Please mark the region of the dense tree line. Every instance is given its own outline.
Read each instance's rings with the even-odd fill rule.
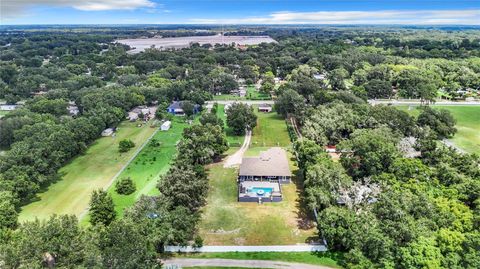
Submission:
[[[440,111],[427,107],[423,108],[417,119],[393,107],[341,102],[335,100],[318,106],[301,106],[306,112],[292,110],[300,120],[303,138],[294,143],[299,162],[304,174],[305,198],[309,208],[318,211],[319,235],[325,238],[330,249],[346,252],[344,264],[345,268],[478,268],[480,259],[479,236],[480,159],[477,155],[462,154],[439,143],[437,139],[452,136],[455,132],[455,122],[447,110]],[[335,162],[323,149],[328,145],[336,145],[341,160]],[[408,152],[417,150],[421,154],[417,157],[408,156]],[[415,143],[405,146],[404,141],[414,137]],[[282,106],[283,101],[279,99],[278,106]]]
[[[118,38],[191,35],[195,30],[175,31],[174,25],[161,28],[152,27],[88,28],[90,33],[67,28],[41,27],[36,31],[27,31],[21,25],[13,29],[2,28],[0,36],[0,98],[11,105],[22,100],[23,108],[15,110],[0,120],[0,147],[5,150],[0,156],[0,258],[6,268],[35,267],[54,258],[57,267],[100,267],[133,268],[139,264],[146,268],[157,268],[156,255],[166,243],[184,245],[195,237],[200,207],[204,204],[208,185],[204,165],[216,160],[228,148],[223,132],[224,123],[212,113],[201,115],[200,123],[186,129],[178,147],[178,153],[169,172],[159,180],[159,197],[144,197],[119,220],[112,214],[102,214],[113,208],[106,194],[99,193],[95,203],[100,214],[92,229],[80,229],[74,217],[56,216],[44,221],[17,224],[17,209],[34,197],[38,191],[58,179],[57,169],[82,152],[108,127],[115,127],[135,105],[158,104],[159,118],[166,118],[164,112],[171,101],[184,100],[189,108],[211,99],[213,95],[237,89],[241,77],[248,85],[262,81],[261,90],[276,95],[276,110],[284,116],[295,115],[305,138],[295,144],[305,175],[305,195],[310,209],[318,209],[322,220],[319,230],[333,249],[348,252],[346,267],[365,268],[373,267],[408,268],[415,267],[478,268],[478,194],[479,186],[478,157],[460,154],[437,145],[437,139],[453,136],[455,122],[449,113],[425,108],[416,120],[404,112],[385,106],[371,107],[364,102],[368,98],[405,97],[433,101],[439,89],[455,97],[459,89],[480,87],[480,62],[478,30],[389,28],[381,27],[350,28],[272,27],[253,26],[231,34],[250,33],[272,35],[279,43],[257,45],[241,51],[233,46],[201,46],[195,43],[188,49],[162,51],[150,48],[140,54],[128,54],[128,46],[113,42]],[[405,157],[402,145],[405,137],[413,137],[422,156],[412,159]],[[334,162],[323,153],[324,145],[335,145],[343,153],[339,163]],[[73,102],[79,109],[78,115],[69,116],[67,106]],[[247,120],[237,124],[239,134],[254,123]],[[279,87],[273,87],[275,76],[286,81]],[[372,191],[366,196],[357,196],[367,187]],[[124,253],[138,253],[134,258]],[[342,198],[345,206],[337,205]]]

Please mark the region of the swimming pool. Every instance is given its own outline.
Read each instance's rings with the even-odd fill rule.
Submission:
[[[247,190],[247,191],[249,194],[253,194],[257,196],[270,196],[273,191],[273,188],[261,187],[253,187]]]

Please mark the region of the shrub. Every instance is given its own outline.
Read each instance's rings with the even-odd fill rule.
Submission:
[[[136,189],[135,185],[133,181],[130,177],[125,178],[121,179],[115,183],[115,189],[118,194],[127,195],[132,194]]]
[[[130,150],[131,148],[135,147],[135,143],[132,141],[128,139],[124,139],[119,142],[119,152],[126,152]]]

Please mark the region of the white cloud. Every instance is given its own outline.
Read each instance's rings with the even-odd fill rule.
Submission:
[[[7,19],[17,17],[33,7],[42,7],[46,6],[55,7],[71,7],[79,10],[86,11],[122,10],[131,10],[139,8],[155,8],[156,4],[150,0],[0,0],[0,17]]]
[[[227,19],[205,18],[194,19],[190,20],[191,23],[208,24],[411,24],[449,24],[480,25],[480,9],[473,9],[471,10],[417,10],[413,11],[395,10],[365,11],[329,11],[307,12],[291,12],[285,11],[272,13],[264,17],[252,17]]]

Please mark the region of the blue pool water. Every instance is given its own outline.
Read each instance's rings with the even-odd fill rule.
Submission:
[[[273,188],[259,187],[254,187],[250,189],[249,188],[248,192],[254,194],[256,194],[258,196],[270,196],[273,191]],[[260,191],[261,189],[264,193],[263,194],[259,194],[258,191]]]

